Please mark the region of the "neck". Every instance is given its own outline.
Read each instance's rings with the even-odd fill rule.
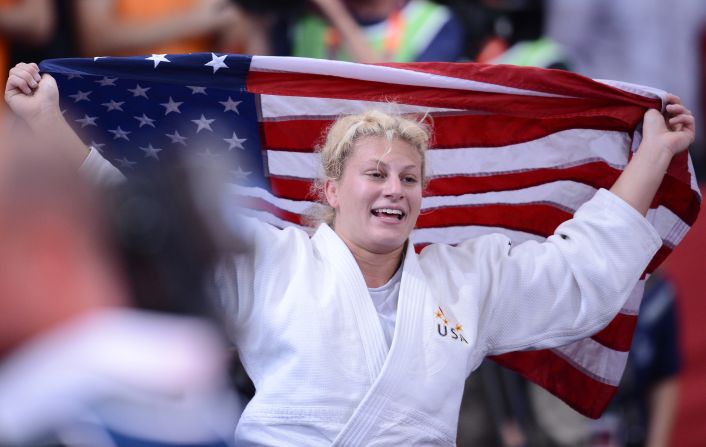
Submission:
[[[363,275],[367,287],[370,288],[380,287],[386,284],[392,277],[400,266],[402,255],[404,250],[404,246],[392,252],[383,254],[373,253],[353,247],[349,246],[351,252]]]

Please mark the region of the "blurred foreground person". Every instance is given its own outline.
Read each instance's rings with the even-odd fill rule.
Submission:
[[[229,446],[239,411],[225,380],[226,357],[221,335],[205,316],[210,312],[203,294],[203,280],[214,255],[209,234],[197,220],[180,176],[124,186],[102,195],[100,208],[67,163],[52,158],[46,147],[31,146],[27,137],[21,144],[4,141],[0,153],[0,446],[64,445],[69,446]]]

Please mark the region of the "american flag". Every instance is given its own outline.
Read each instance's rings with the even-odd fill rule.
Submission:
[[[156,54],[137,57],[47,60],[39,66],[58,80],[65,117],[88,144],[101,151],[125,173],[155,164],[180,151],[189,150],[226,163],[237,157],[231,177],[239,195],[244,197],[255,214],[276,226],[302,225],[302,214],[311,206],[310,184],[319,172],[313,148],[322,141],[322,134],[337,116],[376,108],[397,113],[428,114],[435,130],[427,163],[431,180],[423,200],[421,216],[411,237],[418,250],[429,243],[455,243],[489,232],[502,232],[516,242],[547,237],[599,188],[610,188],[639,144],[641,119],[647,108],[661,108],[665,92],[635,85],[592,80],[573,73],[533,68],[474,64],[428,63],[370,65],[311,59],[203,53],[187,55]],[[619,315],[606,328],[594,336],[557,349],[512,353],[493,358],[551,391],[579,411],[597,418],[615,393],[626,362],[642,294],[641,282]],[[698,214],[701,199],[688,153],[675,157],[647,216],[661,236],[664,243],[645,273],[651,273],[683,238]]]

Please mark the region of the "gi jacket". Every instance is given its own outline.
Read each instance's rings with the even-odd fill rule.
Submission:
[[[455,445],[458,414],[465,379],[487,355],[517,350],[555,347],[589,336],[604,327],[624,305],[644,269],[662,243],[657,233],[642,215],[608,191],[602,189],[544,242],[527,241],[514,247],[504,235],[487,235],[455,246],[429,245],[418,255],[408,248],[404,260],[394,336],[389,353],[380,323],[361,272],[348,248],[329,226],[321,225],[312,237],[295,227],[281,230],[247,218],[239,218],[237,230],[250,249],[224,262],[217,276],[229,330],[257,392],[243,414],[236,432],[237,445],[318,446]]]

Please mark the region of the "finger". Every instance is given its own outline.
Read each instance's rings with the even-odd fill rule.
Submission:
[[[29,88],[33,89],[38,87],[38,84],[31,73],[20,69],[12,72],[12,76],[16,76],[17,82],[21,82],[28,86]]]
[[[666,108],[667,112],[668,112],[673,115],[682,114],[687,114],[691,115],[692,113],[691,111],[684,106],[680,104],[669,104]]]
[[[670,126],[674,126],[681,125],[691,128],[695,126],[695,120],[693,116],[689,115],[680,115],[669,119]]]
[[[29,68],[24,63],[23,66],[17,66],[10,71],[10,75],[14,75],[22,79],[24,79],[27,84],[32,88],[37,88],[39,80],[35,77],[35,73]]]
[[[38,83],[40,79],[39,71],[39,67],[34,63],[26,64],[28,63],[18,63],[13,69],[13,70],[25,72],[29,73],[33,79]]]
[[[32,95],[32,89],[28,84],[27,80],[15,73],[14,73],[9,76],[7,83],[7,90],[19,90],[27,95]]]
[[[682,103],[681,98],[676,95],[669,93],[668,93],[666,98],[667,100],[667,104],[680,104]]]

